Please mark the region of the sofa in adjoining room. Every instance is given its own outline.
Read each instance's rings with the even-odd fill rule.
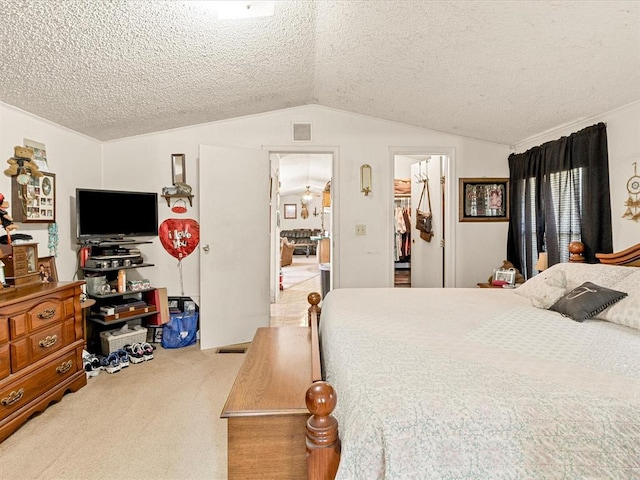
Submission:
[[[320,236],[321,230],[319,229],[293,229],[291,230],[283,230],[279,233],[281,237],[286,237],[289,241],[296,244],[293,254],[296,255],[315,255],[317,244],[316,242],[311,241],[311,237]]]

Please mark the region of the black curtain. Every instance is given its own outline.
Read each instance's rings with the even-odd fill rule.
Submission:
[[[595,253],[608,253],[613,252],[606,124],[599,123],[555,141],[551,141],[520,154],[509,155],[510,181],[510,219],[508,235],[507,257],[528,279],[533,275],[533,263],[539,251],[547,250],[549,265],[560,262],[562,253],[567,252],[566,230],[561,237],[558,225],[574,225],[572,234],[585,244],[585,258],[588,263],[596,263]],[[562,204],[559,199],[566,199],[568,194],[574,200],[573,205]]]

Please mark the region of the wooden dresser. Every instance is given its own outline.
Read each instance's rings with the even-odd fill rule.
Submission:
[[[22,287],[0,294],[0,443],[16,430],[34,413],[45,410],[52,401],[59,401],[67,391],[76,391],[87,384],[81,355],[84,345],[84,326],[80,302],[81,286],[84,281],[37,284]]]
[[[306,327],[267,327],[258,329],[226,402],[221,416],[228,419],[228,480],[273,479],[297,479],[306,478],[307,472],[305,443],[306,433],[306,422],[310,415],[305,402],[306,391],[313,381],[311,363],[311,329]]]

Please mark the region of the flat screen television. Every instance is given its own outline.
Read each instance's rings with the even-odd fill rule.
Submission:
[[[121,239],[127,237],[145,237],[158,235],[158,200],[157,193],[91,189],[76,188],[76,210],[77,236],[79,241],[93,239],[109,240]]]

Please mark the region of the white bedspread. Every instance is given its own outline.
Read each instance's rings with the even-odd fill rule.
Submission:
[[[640,478],[640,331],[596,319],[579,324],[556,313],[532,307],[527,299],[503,289],[340,289],[329,292],[323,303],[320,332],[326,380],[336,388],[339,403],[334,413],[339,422],[343,450],[337,479],[626,479]]]

